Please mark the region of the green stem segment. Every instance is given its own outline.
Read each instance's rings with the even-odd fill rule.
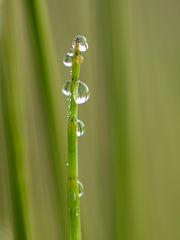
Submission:
[[[81,55],[79,50],[75,50],[75,53],[73,58],[72,73],[71,90],[71,94],[69,98],[69,103],[68,109],[69,107],[68,120],[68,180],[67,184],[68,198],[69,221],[70,229],[70,240],[81,240],[81,234],[80,211],[79,191],[78,178],[78,144],[77,129],[78,105],[75,101],[73,95],[74,91],[76,91],[78,84],[79,75],[80,73]]]

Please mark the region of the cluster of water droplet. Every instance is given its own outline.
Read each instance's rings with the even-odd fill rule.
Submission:
[[[90,94],[88,86],[86,84],[79,80],[76,82],[77,86],[74,90],[75,91],[71,92],[71,88],[72,80],[67,80],[64,85],[62,90],[63,94],[67,97],[68,101],[68,118],[70,115],[70,111],[71,97],[73,97],[74,101],[78,104],[82,104],[89,100]],[[66,67],[72,67],[73,63],[73,58],[78,57],[76,56],[75,55],[75,51],[78,50],[80,54],[88,49],[88,45],[85,37],[81,35],[78,35],[73,39],[72,46],[67,53],[67,54],[64,58],[63,62]],[[85,126],[83,122],[79,120],[77,120],[77,135],[78,137],[82,136],[85,132]],[[70,70],[71,75],[72,74],[72,70]]]
[[[67,54],[64,58],[63,62],[66,67],[71,67],[73,63],[73,59],[75,48],[77,48],[80,52],[84,52],[87,51],[88,47],[88,45],[85,37],[81,35],[78,35],[73,39],[72,46],[67,53]]]
[[[71,115],[71,104],[73,100],[77,104],[82,104],[86,102],[89,99],[90,95],[89,89],[87,85],[78,79],[75,83],[71,80],[67,80],[64,85],[62,90],[63,94],[67,97],[68,103],[68,119]],[[81,35],[78,35],[73,39],[72,46],[67,53],[67,54],[64,58],[63,62],[66,67],[72,67],[74,62],[78,62],[80,65],[82,62],[82,58],[83,60],[81,53],[86,51],[88,49],[88,45],[85,37]],[[84,192],[84,188],[82,183],[78,180],[77,182],[78,186],[78,193],[75,192],[74,189],[71,189],[68,194],[69,203],[68,204],[69,208],[74,205],[74,201],[76,201],[77,197],[82,197]],[[85,132],[85,126],[83,122],[78,119],[77,120],[77,133],[76,133],[78,137],[82,136]],[[73,75],[72,68],[70,71],[70,75]],[[77,208],[76,215],[77,217],[79,212],[79,211]],[[75,84],[75,87],[72,87],[72,84]],[[69,167],[69,163],[67,163],[67,167]],[[72,89],[74,89],[73,91],[72,93]],[[81,61],[78,60],[80,59]]]
[[[77,104],[82,104],[84,103],[89,99],[90,95],[89,89],[87,85],[81,81],[79,79],[77,82],[77,88],[73,91],[75,92],[71,93],[71,86],[72,82],[71,80],[67,80],[64,85],[62,91],[64,95],[68,97],[72,95],[70,94],[73,94],[73,97],[74,99]]]

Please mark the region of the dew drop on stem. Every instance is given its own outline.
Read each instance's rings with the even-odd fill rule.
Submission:
[[[70,48],[67,54],[67,55],[72,57],[74,54],[74,49],[72,48]]]
[[[73,94],[74,99],[77,104],[82,104],[84,103],[89,99],[90,95],[89,89],[87,85],[80,81],[78,81],[78,88],[76,89],[75,90]]]
[[[72,65],[72,56],[68,55],[67,54],[64,58],[63,63],[66,67],[71,67]]]
[[[78,137],[82,136],[85,132],[85,126],[83,122],[79,120],[77,120],[77,135]]]
[[[79,208],[76,208],[75,211],[75,216],[78,217],[79,215]]]
[[[88,47],[88,45],[86,39],[83,35],[76,35],[78,36],[74,36],[76,37],[74,38],[72,43],[72,47],[75,48],[77,44],[79,46],[79,50],[82,52],[83,52],[87,51]]]
[[[71,94],[71,80],[67,80],[64,85],[62,89],[62,91],[65,96],[70,96]]]
[[[78,181],[79,195],[77,196],[82,197],[84,193],[84,187],[82,183],[78,180]]]

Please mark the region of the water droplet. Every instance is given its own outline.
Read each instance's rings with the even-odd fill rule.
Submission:
[[[84,193],[84,187],[82,183],[78,180],[79,194],[79,195],[77,196],[82,197]]]
[[[66,164],[67,168],[69,165],[68,161]]]
[[[72,57],[74,54],[74,49],[72,48],[70,48],[67,54],[67,55]]]
[[[70,96],[71,94],[71,80],[67,80],[64,85],[62,91],[65,96]]]
[[[80,216],[79,215],[79,210],[80,209],[76,208],[75,213],[76,217]]]
[[[66,55],[64,58],[63,63],[65,66],[70,67],[72,66],[72,57],[70,55]]]
[[[76,45],[79,44],[79,49],[81,52],[85,52],[88,48],[88,45],[85,37],[81,35],[77,35],[76,37],[75,35],[75,39],[74,37],[72,44],[72,46],[74,49]]]
[[[73,94],[75,102],[78,104],[82,104],[86,102],[89,99],[90,95],[89,89],[87,85],[80,81],[78,81],[78,88],[76,89],[75,90]]]
[[[77,135],[78,137],[82,136],[85,132],[85,126],[83,122],[79,120],[77,120]]]

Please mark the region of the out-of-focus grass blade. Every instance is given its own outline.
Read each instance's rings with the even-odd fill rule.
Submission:
[[[118,10],[123,7],[123,1],[115,1],[117,0],[109,1],[99,1],[99,24],[106,26],[99,35],[104,50],[106,62],[104,64],[104,68],[106,72],[105,86],[107,86],[107,92],[109,115],[110,131],[111,133],[109,149],[111,160],[113,174],[110,172],[112,191],[112,206],[111,226],[112,238],[118,240],[120,239],[127,240],[131,239],[128,227],[130,222],[129,209],[129,202],[128,173],[128,148],[127,150],[128,142],[128,123],[127,108],[128,104],[127,99],[127,78],[126,73],[127,65],[124,41],[124,27],[125,19],[122,11]],[[103,12],[102,10],[100,6],[103,6]]]
[[[4,133],[5,139],[8,170],[9,182],[10,193],[12,214],[12,218],[14,234],[14,238],[17,240],[21,239],[26,240],[31,239],[31,234],[29,228],[29,209],[27,201],[27,188],[25,175],[24,162],[24,147],[23,142],[24,142],[21,125],[21,121],[19,107],[19,98],[18,94],[19,90],[18,85],[20,76],[18,70],[19,70],[18,59],[20,52],[17,42],[18,38],[17,20],[17,16],[15,10],[13,1],[7,1],[5,7],[6,17],[4,21],[6,28],[3,29],[3,36],[0,43],[0,57],[1,67],[0,90],[1,112],[2,110]]]
[[[65,215],[66,209],[62,203],[65,202],[65,197],[66,193],[63,182],[62,165],[62,155],[61,151],[62,149],[61,145],[60,136],[58,135],[59,123],[57,123],[57,114],[58,108],[56,108],[55,99],[52,92],[52,88],[55,88],[52,83],[59,78],[57,68],[57,64],[55,60],[55,56],[53,52],[52,43],[49,26],[47,18],[46,10],[43,2],[39,1],[31,0],[25,0],[24,4],[28,21],[29,31],[29,35],[32,44],[31,47],[33,55],[34,67],[36,71],[37,79],[38,79],[35,84],[39,92],[39,99],[43,116],[43,120],[46,127],[45,131],[49,154],[51,156],[50,163],[52,171],[52,176],[54,180],[54,183],[56,190],[57,205],[58,209],[59,222],[61,230],[62,238],[66,239],[67,234],[65,230]]]

